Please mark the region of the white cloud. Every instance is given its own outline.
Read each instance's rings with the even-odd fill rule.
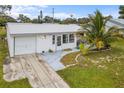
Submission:
[[[31,18],[36,18],[39,13],[39,9],[40,11],[42,9],[43,11],[43,9],[49,7],[45,5],[37,6],[33,6],[29,5],[31,6],[12,6],[11,14],[10,15],[15,18],[17,18],[19,14],[23,14]]]
[[[55,13],[55,17],[63,19],[66,18],[70,17],[70,15],[73,15],[75,18],[76,14],[73,14],[69,13],[71,14],[63,13]]]
[[[12,7],[12,11],[16,12],[20,12],[33,11],[39,11],[37,10],[41,9],[49,7],[44,5],[39,6],[35,6],[31,5],[33,6],[30,5],[28,6],[14,6]]]
[[[118,11],[112,12],[114,11],[107,13],[102,14],[105,16],[109,16],[110,14],[113,18],[117,19],[115,18],[119,18],[117,17],[119,16]]]
[[[37,18],[37,16],[32,16],[31,14],[27,13],[21,13],[22,14],[32,19],[35,18]],[[10,15],[14,18],[16,19],[16,17],[17,19],[20,13],[12,13]]]
[[[60,12],[58,13],[54,13],[54,17],[56,18],[63,19],[70,17],[70,15],[73,15],[74,19],[75,18],[81,17],[73,13],[68,13]],[[44,16],[51,16],[52,18],[52,13],[44,13]]]
[[[39,11],[42,10],[43,10],[43,16],[51,16],[52,18],[52,13],[45,12],[44,9],[48,7],[48,6],[43,5],[39,6],[34,6],[28,5],[30,6],[13,6],[11,12],[11,16],[15,18],[16,18],[20,15],[18,14],[23,14],[31,18],[31,19],[36,18],[37,18],[38,14],[39,16]],[[77,18],[80,17],[80,16],[73,13],[58,12],[57,12],[54,13],[55,18],[65,19],[66,18],[70,17],[70,16],[72,13],[73,17]]]

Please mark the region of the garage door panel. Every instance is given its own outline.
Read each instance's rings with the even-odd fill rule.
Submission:
[[[35,37],[16,37],[15,40],[15,55],[24,54],[35,53]]]

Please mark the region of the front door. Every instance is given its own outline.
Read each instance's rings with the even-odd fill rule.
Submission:
[[[57,45],[57,50],[61,50],[62,49],[61,47],[62,43],[61,40],[61,36],[57,36],[57,41],[56,45],[57,43],[56,47]]]

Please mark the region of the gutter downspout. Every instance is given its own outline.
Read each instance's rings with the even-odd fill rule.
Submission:
[[[14,38],[13,49],[13,56],[15,56],[15,36]]]
[[[57,50],[57,35],[55,35],[55,53]]]
[[[35,34],[35,53],[37,53],[37,34]]]

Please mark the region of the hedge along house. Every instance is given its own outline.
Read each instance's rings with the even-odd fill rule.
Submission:
[[[76,33],[80,28],[80,26],[73,24],[64,25],[62,24],[40,24],[22,23],[7,23],[7,27],[6,25],[7,31],[7,35],[9,51],[10,57],[14,57],[16,55],[26,54],[35,53],[41,53],[48,52],[50,50],[54,51],[61,50],[69,48],[73,48],[76,47],[77,41]]]

